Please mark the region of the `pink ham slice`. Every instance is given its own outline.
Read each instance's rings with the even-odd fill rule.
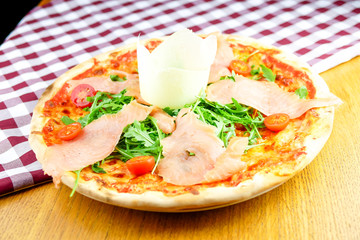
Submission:
[[[204,123],[199,120],[196,115],[188,109],[182,109],[179,114],[176,120],[176,130],[168,137],[162,140],[163,152],[164,157],[160,162],[158,168],[158,174],[163,177],[164,181],[177,185],[191,185],[206,182],[218,181],[228,178],[234,173],[243,169],[246,164],[241,161],[241,157],[247,145],[247,138],[240,138],[236,137],[232,138],[227,149],[225,150],[223,143],[216,135],[215,131],[215,127]]]
[[[254,108],[266,115],[270,115],[278,113],[286,113],[292,118],[296,118],[300,116],[308,110],[312,108],[329,106],[339,104],[342,102],[339,98],[329,93],[329,98],[313,99],[300,99],[299,96],[294,93],[284,91],[274,83],[265,81],[256,81],[240,76],[236,76],[236,82],[229,80],[225,80],[219,81],[211,85],[207,89],[207,99],[211,101],[217,102],[224,104],[232,103],[232,97],[240,103]]]
[[[190,111],[190,109],[182,109],[179,113],[176,122],[176,129],[171,136],[167,137],[161,141],[163,148],[163,152],[164,158],[160,162],[158,166],[158,174],[163,177],[164,181],[177,185],[191,185],[199,183],[204,179],[206,172],[213,168],[217,157],[224,151],[223,142],[216,136],[215,132],[216,128],[206,124],[197,119],[197,115]],[[192,157],[190,153],[196,154]]]
[[[234,174],[246,168],[247,164],[245,162],[241,161],[241,157],[246,149],[248,145],[248,137],[234,137],[230,139],[229,144],[226,149],[225,152],[220,155],[217,159],[214,168],[207,172],[204,177],[203,183],[213,182],[222,180],[226,179],[230,177]]]
[[[111,74],[118,75],[121,77],[126,77],[127,80],[121,82],[113,81],[108,77],[94,77],[86,78],[79,80],[68,80],[69,88],[69,93],[77,86],[81,84],[88,84],[92,86],[95,90],[99,91],[108,92],[114,94],[120,93],[122,90],[127,89],[126,96],[133,96],[137,99],[139,103],[144,103],[142,104],[150,105],[141,98],[140,92],[138,74],[129,74],[125,72],[119,71],[112,71]]]
[[[64,172],[78,170],[99,161],[103,159],[112,153],[119,140],[123,130],[127,125],[133,123],[135,120],[140,121],[144,120],[150,113],[152,111],[152,107],[143,106],[135,101],[132,101],[131,103],[125,106],[119,113],[115,114],[104,115],[83,128],[82,133],[73,140],[64,142],[59,144],[48,147],[41,162],[44,170],[47,174],[52,176],[56,186],[60,183],[60,179]]]
[[[156,107],[155,106],[153,110],[150,114],[150,116],[154,117],[157,121],[157,124],[159,128],[160,129],[165,133],[167,134],[172,133],[175,129],[175,118],[171,116],[164,111],[160,108]]]
[[[232,49],[229,44],[226,40],[224,36],[218,32],[210,34],[215,35],[217,38],[217,50],[216,54],[215,59],[212,65],[211,65],[209,78],[208,83],[212,83],[218,81],[219,81],[220,77],[225,76],[231,75],[230,71],[229,71],[228,67],[233,59],[234,59],[234,57]]]
[[[88,84],[92,86],[95,90],[99,91],[108,92],[114,94],[115,94],[119,93],[129,85],[129,82],[126,81],[122,82],[118,82],[110,81],[112,80],[108,77],[88,77],[90,78],[86,78],[79,80],[70,80],[68,81],[69,87],[69,92],[70,92],[76,87],[81,84]]]

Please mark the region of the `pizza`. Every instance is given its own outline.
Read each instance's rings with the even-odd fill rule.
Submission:
[[[45,90],[34,110],[29,141],[46,174],[51,175],[56,186],[61,182],[78,192],[91,198],[107,203],[128,208],[152,211],[176,212],[205,210],[234,204],[255,197],[280,185],[296,174],[312,161],[322,148],[332,132],[334,106],[342,102],[331,93],[323,79],[295,56],[251,38],[217,33],[197,35],[188,30],[182,30],[170,36],[146,40],[117,48],[81,63],[60,76]]]

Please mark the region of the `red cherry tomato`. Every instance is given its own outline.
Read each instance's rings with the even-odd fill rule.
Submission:
[[[232,60],[230,64],[229,69],[230,71],[234,71],[237,74],[241,75],[248,74],[250,73],[250,69],[248,65],[248,64],[243,61],[236,59],[237,60]]]
[[[142,175],[149,172],[154,168],[155,164],[155,158],[152,156],[139,156],[131,159],[126,162],[126,165],[128,169],[132,174],[137,175]]]
[[[279,114],[275,114],[268,116],[264,119],[264,123],[265,125],[269,130],[277,132],[282,130],[285,129],[288,124],[290,119],[289,115],[282,113],[277,113]]]
[[[71,101],[78,107],[84,108],[87,107],[91,106],[92,103],[86,100],[87,97],[91,97],[95,95],[96,93],[95,89],[90,85],[88,84],[81,84],[76,87],[73,90],[71,94]]]
[[[58,138],[62,139],[63,140],[68,141],[73,139],[79,135],[81,131],[81,125],[79,122],[75,122],[65,126],[59,130],[58,135],[57,133]]]

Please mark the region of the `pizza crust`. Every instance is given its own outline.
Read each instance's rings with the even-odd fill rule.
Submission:
[[[334,114],[334,107],[317,108],[316,111],[319,115],[319,120],[310,128],[311,133],[304,140],[304,144],[307,154],[302,155],[298,158],[295,168],[288,169],[284,168],[279,168],[266,172],[259,172],[251,179],[241,182],[237,187],[220,187],[204,188],[200,190],[198,195],[188,193],[176,196],[167,196],[160,192],[150,191],[141,194],[119,193],[114,190],[108,189],[102,186],[94,180],[86,181],[80,179],[78,186],[76,191],[93,199],[118,206],[134,209],[150,211],[173,212],[181,212],[206,210],[235,204],[255,197],[269,191],[285,182],[299,172],[313,160],[323,147],[330,135],[332,129]],[[47,119],[43,117],[41,111],[46,101],[52,98],[65,82],[90,68],[93,64],[93,59],[89,59],[73,68],[61,76],[51,85],[44,92],[35,108],[31,124],[31,133],[29,139],[30,144],[35,152],[38,159],[43,159],[43,155],[45,151],[46,147],[41,135],[36,133],[41,131]],[[275,56],[282,61],[306,72],[313,81],[316,91],[316,98],[327,97],[330,93],[325,81],[317,74],[312,72],[309,65],[298,60],[295,55],[282,51]],[[246,45],[251,45],[257,48],[278,49],[272,46],[268,46],[254,39],[239,36],[227,35],[228,40]],[[102,61],[107,59],[109,54],[116,52],[124,52],[136,48],[136,44],[131,44],[99,55],[95,57],[97,60]],[[62,182],[71,188],[74,186],[76,175],[72,172],[67,172],[62,178]]]

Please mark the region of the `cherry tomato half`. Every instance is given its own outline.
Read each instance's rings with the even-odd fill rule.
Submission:
[[[79,135],[81,131],[81,125],[79,122],[75,122],[65,126],[59,130],[58,135],[57,133],[58,138],[62,139],[63,140],[68,141],[73,139]]]
[[[245,75],[243,74],[248,74],[250,73],[250,69],[248,65],[248,64],[241,60],[235,59],[237,60],[232,60],[230,64],[229,69],[230,71],[234,71],[236,74]]]
[[[87,107],[91,106],[92,103],[86,100],[87,97],[91,97],[95,95],[96,93],[95,89],[90,85],[88,84],[80,84],[74,88],[71,94],[71,101],[78,107],[84,108]]]
[[[264,123],[265,125],[269,130],[277,132],[282,130],[285,129],[288,124],[290,119],[289,115],[282,113],[277,113],[279,114],[275,114],[268,116],[264,119]]]
[[[154,168],[155,164],[155,158],[152,156],[139,156],[131,159],[126,162],[126,165],[128,169],[132,174],[137,175],[142,175],[149,172]]]

